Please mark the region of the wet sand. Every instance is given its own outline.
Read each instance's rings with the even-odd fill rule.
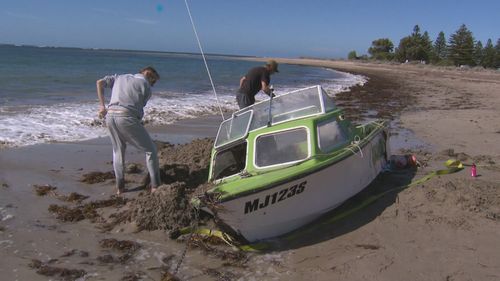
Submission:
[[[176,275],[182,280],[402,280],[452,280],[496,280],[500,279],[500,136],[500,72],[451,70],[418,65],[386,65],[336,61],[276,59],[281,63],[316,65],[367,76],[370,80],[362,87],[356,87],[350,92],[337,95],[338,105],[346,109],[347,116],[357,121],[373,118],[392,119],[392,145],[395,154],[414,153],[423,165],[417,170],[406,170],[380,176],[361,194],[347,203],[354,205],[371,194],[407,183],[441,167],[448,158],[458,158],[466,164],[476,163],[479,177],[471,178],[469,167],[458,173],[436,177],[425,183],[389,195],[345,219],[329,224],[322,223],[336,212],[316,223],[292,242],[277,238],[271,251],[257,254],[241,253],[223,245],[216,246],[202,241],[193,241]],[[142,187],[145,173],[143,156],[132,149],[127,154],[127,163],[139,163],[127,173],[127,186],[131,191],[124,194],[125,202],[113,197],[113,179],[91,184],[81,182],[82,176],[95,171],[105,173],[111,171],[111,147],[107,138],[77,143],[61,143],[0,150],[0,274],[3,280],[75,280],[162,280],[165,271],[174,272],[185,249],[185,243],[169,239],[168,229],[144,230],[126,214],[137,207],[132,202],[148,202],[148,194]],[[165,193],[183,187],[178,181],[184,177],[188,183],[194,172],[202,174],[205,163],[206,151],[199,149],[210,142],[188,143],[193,139],[215,136],[220,117],[210,117],[183,121],[175,125],[149,128],[155,139],[175,144],[189,142],[184,146],[161,145],[163,171],[173,179]],[[86,209],[70,218],[81,218],[74,221],[61,221],[51,205]],[[68,201],[72,192],[90,197],[80,202]],[[43,197],[36,194],[34,185],[45,186],[48,191]],[[93,208],[88,207],[90,202],[96,202]]]

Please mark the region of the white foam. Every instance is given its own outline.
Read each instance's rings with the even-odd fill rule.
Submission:
[[[67,103],[69,104],[59,104],[47,106],[34,106],[30,108],[21,108],[17,111],[11,107],[8,111],[4,110],[0,111],[0,142],[4,142],[8,145],[21,146],[34,144],[38,143],[60,141],[74,141],[90,139],[105,135],[105,128],[101,127],[91,126],[96,114],[96,104]]]
[[[7,212],[8,211],[4,208],[0,208],[0,221],[6,221],[14,218],[14,215],[11,214]]]
[[[15,146],[22,146],[49,142],[80,141],[100,137],[107,136],[107,132],[101,121],[97,119],[98,102],[65,103],[50,105],[0,107],[0,145]],[[163,92],[155,93],[145,108],[145,122],[157,125],[162,124],[171,124],[178,120],[192,118],[205,114],[219,114],[216,97],[211,92],[187,93]],[[332,95],[344,91],[355,85],[362,85],[367,81],[366,77],[330,70],[336,73],[335,78],[323,80],[320,85]],[[218,87],[218,100],[222,109],[230,112],[238,109],[235,99],[236,89],[229,87]],[[292,87],[275,85],[275,93],[279,95],[291,91],[310,86],[309,85],[296,85]],[[260,94],[255,97],[257,101],[268,99],[267,95]]]

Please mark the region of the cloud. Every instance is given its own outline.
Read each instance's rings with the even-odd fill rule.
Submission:
[[[9,16],[27,20],[41,20],[42,18],[33,15],[27,14],[25,14],[17,13],[9,11],[5,11],[5,14]]]
[[[155,25],[159,22],[157,21],[155,21],[146,19],[131,18],[127,19],[127,20],[138,23],[143,24],[151,25]]]
[[[129,15],[127,13],[117,10],[98,8],[93,8],[91,9],[95,12],[100,13],[112,16],[119,17],[128,21],[130,21],[136,23],[150,25],[154,25],[158,24],[158,21],[151,20],[147,19],[135,18],[127,18]]]

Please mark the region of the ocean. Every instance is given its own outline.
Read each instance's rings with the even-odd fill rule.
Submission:
[[[108,135],[104,126],[100,126],[97,116],[98,104],[96,90],[96,80],[110,74],[137,73],[142,67],[150,65],[156,68],[162,78],[152,87],[153,95],[145,109],[145,121],[153,125],[168,124],[180,119],[192,118],[206,114],[219,114],[216,100],[201,55],[160,52],[41,47],[0,45],[0,146],[22,146],[40,143],[87,140]],[[271,77],[276,95],[304,87],[320,84],[332,95],[355,85],[365,83],[367,78],[324,68],[281,64],[278,72]],[[207,61],[222,109],[230,112],[237,110],[235,96],[239,83],[239,79],[252,67],[261,65],[264,63],[244,60],[238,57],[207,55]],[[110,90],[106,89],[105,95],[108,102],[110,97]],[[256,99],[262,100],[268,97],[260,93]]]

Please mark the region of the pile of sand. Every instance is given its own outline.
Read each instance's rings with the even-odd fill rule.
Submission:
[[[163,183],[155,193],[141,192],[134,198],[126,198],[113,196],[106,200],[101,200],[82,203],[87,197],[76,197],[74,193],[67,197],[56,193],[56,187],[45,185],[35,185],[34,190],[40,196],[51,194],[62,201],[77,203],[76,206],[61,205],[51,204],[49,208],[50,212],[55,214],[57,219],[67,222],[75,222],[86,219],[96,223],[100,223],[103,230],[110,230],[121,223],[133,222],[141,230],[175,230],[192,225],[194,220],[199,221],[198,211],[194,210],[190,202],[193,198],[202,194],[211,186],[207,183],[211,151],[213,144],[213,139],[196,139],[189,143],[180,145],[173,145],[169,143],[157,143],[160,166],[160,172]],[[107,180],[112,173],[93,172],[84,174],[80,181],[90,184],[95,184]],[[151,181],[148,174],[138,180],[144,187]],[[128,174],[138,173],[141,169],[137,167],[133,169],[127,169]],[[112,206],[112,210],[106,212],[98,210]]]
[[[175,145],[167,143],[157,143],[159,148],[158,152],[160,165],[160,172],[162,179],[163,185],[159,187],[158,191],[152,194],[142,194],[130,203],[130,220],[134,222],[140,230],[173,230],[192,225],[194,219],[198,219],[198,216],[190,203],[191,199],[201,194],[210,187],[207,183],[211,151],[213,144],[213,140],[206,138],[204,139],[197,139],[187,144]],[[148,174],[142,182],[149,183],[149,175]]]

